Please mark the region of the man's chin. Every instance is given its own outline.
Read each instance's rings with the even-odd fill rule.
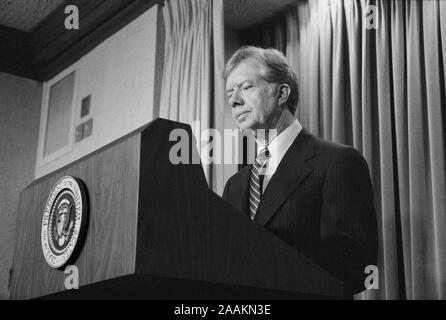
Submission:
[[[243,124],[239,124],[238,127],[240,130],[245,131],[250,131],[254,130],[254,126],[247,125]]]
[[[244,131],[245,130],[255,130],[257,127],[257,125],[255,121],[246,120],[238,123],[238,127],[239,129]]]

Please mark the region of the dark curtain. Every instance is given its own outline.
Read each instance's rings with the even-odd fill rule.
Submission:
[[[396,0],[310,0],[297,2],[295,6],[254,28],[241,32],[243,43],[276,48],[283,51],[299,77],[300,101],[296,116],[307,129],[323,138],[353,146],[363,153],[369,164],[374,188],[380,244],[378,268],[380,277],[379,289],[366,291],[356,297],[366,299],[446,299],[446,189],[445,159],[446,89],[445,85],[446,53],[446,1]],[[368,29],[366,22],[375,14],[376,28]]]

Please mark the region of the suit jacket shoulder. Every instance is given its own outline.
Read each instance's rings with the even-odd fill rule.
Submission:
[[[340,164],[344,164],[344,167],[349,166],[353,167],[358,166],[362,167],[365,166],[368,171],[368,166],[366,161],[361,153],[356,149],[350,146],[321,139],[307,132],[309,139],[313,141],[315,150],[315,155],[313,162],[313,164],[315,159],[317,164],[326,166],[327,169]]]

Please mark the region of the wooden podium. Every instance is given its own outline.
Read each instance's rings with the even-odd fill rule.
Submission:
[[[172,164],[169,160],[169,151],[178,141],[169,141],[169,136],[173,129],[183,129],[188,132],[191,157],[198,157],[190,126],[162,119],[156,119],[144,127],[61,169],[37,180],[21,192],[18,213],[15,252],[13,262],[11,287],[13,299],[45,298],[50,299],[283,299],[310,298],[341,298],[343,294],[342,283],[310,260],[266,230],[255,224],[208,188],[201,164]],[[69,175],[83,180],[88,193],[90,206],[88,229],[77,259],[73,263],[79,270],[79,290],[65,290],[65,271],[51,268],[44,259],[41,244],[41,231],[42,215],[49,192],[60,178]]]

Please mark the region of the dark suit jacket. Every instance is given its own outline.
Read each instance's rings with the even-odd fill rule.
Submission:
[[[354,148],[325,141],[314,136],[303,129],[287,151],[274,174],[271,178],[264,192],[254,221],[316,262],[343,282],[347,296],[365,290],[364,283],[366,275],[364,271],[367,265],[376,264],[377,248],[377,229],[372,187],[367,163],[360,153]],[[245,214],[249,214],[248,199],[251,164],[242,169],[227,181],[222,197]]]

